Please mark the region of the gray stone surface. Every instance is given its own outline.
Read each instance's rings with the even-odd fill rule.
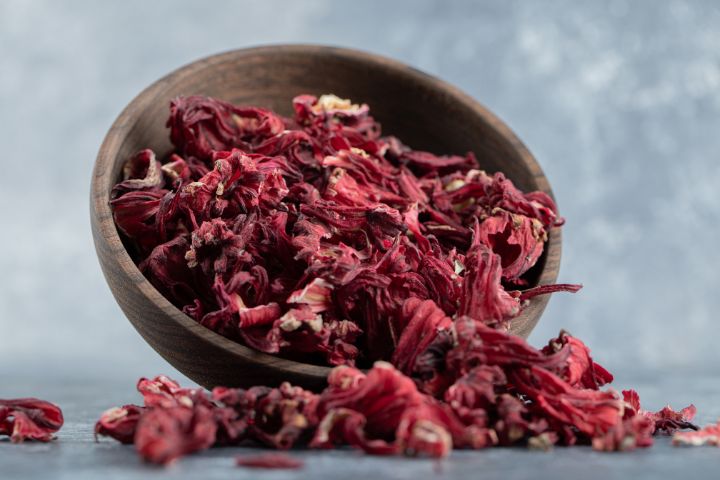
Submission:
[[[71,375],[62,380],[38,373],[35,379],[15,376],[4,377],[3,381],[10,380],[17,395],[41,395],[62,405],[68,422],[54,443],[14,445],[0,440],[0,478],[9,480],[51,478],[61,480],[107,479],[130,480],[144,478],[193,479],[277,479],[282,478],[342,480],[395,479],[400,480],[481,478],[510,480],[527,478],[555,480],[560,479],[609,480],[675,478],[716,478],[720,459],[720,449],[711,447],[681,448],[671,446],[668,437],[660,437],[653,448],[629,453],[598,453],[587,447],[558,448],[549,452],[538,452],[517,448],[502,448],[479,451],[456,451],[446,460],[369,457],[352,450],[323,452],[296,450],[289,454],[305,461],[305,467],[298,471],[269,471],[242,469],[234,466],[235,455],[261,453],[265,450],[245,448],[218,448],[182,459],[165,470],[142,463],[131,446],[124,446],[106,438],[94,443],[92,431],[94,423],[102,411],[111,406],[137,401],[133,378],[83,378]],[[676,407],[695,399],[700,412],[698,422],[707,423],[720,416],[720,375],[688,377],[674,374],[647,381],[633,379],[631,384],[639,389],[644,403],[649,406],[661,406],[669,391],[676,391]]]
[[[107,477],[143,475],[126,449],[107,444],[89,445],[88,424],[106,405],[120,403],[138,376],[175,372],[141,340],[124,319],[105,284],[96,261],[90,236],[87,204],[91,165],[104,133],[125,104],[145,86],[176,67],[200,57],[228,49],[266,43],[299,42],[327,43],[364,49],[397,58],[458,85],[504,118],[536,155],[549,177],[566,220],[561,281],[584,282],[581,294],[555,297],[530,341],[539,346],[563,327],[584,339],[624,387],[637,379],[656,391],[649,406],[695,401],[701,409],[718,414],[717,378],[704,375],[718,365],[718,277],[720,221],[718,185],[720,181],[720,8],[715,1],[455,1],[224,1],[208,2],[131,0],[122,2],[1,0],[0,5],[0,215],[0,396],[50,393],[67,402],[69,424],[56,445],[13,448],[0,443],[0,473],[28,471],[91,477],[93,465],[105,464]],[[571,472],[608,477],[648,470],[698,468],[720,459],[716,450],[678,454],[662,446],[653,452],[606,457],[582,450],[539,455],[511,450],[457,455],[443,467],[443,475],[491,472],[517,478],[531,472],[558,473]],[[338,455],[312,454],[308,467],[319,474],[338,467],[347,476],[364,474],[403,477],[433,472],[431,464],[356,458],[352,468],[334,462]],[[229,462],[221,452],[184,463],[168,475],[195,475],[207,464],[221,469]]]
[[[403,60],[460,86],[505,119],[536,155],[548,175],[567,220],[561,280],[583,282],[586,289],[576,296],[556,296],[531,340],[539,345],[563,326],[584,339],[616,370],[629,363],[653,369],[674,366],[696,368],[718,358],[715,343],[720,296],[713,294],[718,283],[720,212],[718,205],[720,135],[720,7],[714,1],[499,2],[380,1],[238,2],[128,1],[124,2],[3,0],[0,5],[0,136],[2,140],[0,198],[3,234],[0,238],[0,330],[0,359],[22,365],[51,361],[88,369],[87,358],[95,357],[92,367],[144,370],[165,369],[163,362],[142,343],[118,310],[97,268],[89,233],[87,201],[91,165],[104,133],[124,105],[144,87],[172,69],[207,54],[238,47],[275,42],[319,42],[361,48]]]

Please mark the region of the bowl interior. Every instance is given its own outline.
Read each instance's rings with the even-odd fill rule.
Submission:
[[[107,162],[101,181],[93,186],[93,197],[108,200],[111,188],[120,178],[124,162],[140,149],[151,148],[159,154],[166,154],[172,149],[166,124],[171,99],[179,95],[208,95],[238,104],[267,107],[287,116],[292,115],[291,98],[302,93],[316,94],[332,93],[370,106],[372,115],[381,122],[384,134],[394,134],[412,148],[442,154],[474,152],[483,168],[489,172],[502,171],[523,191],[541,190],[552,195],[548,182],[532,156],[504,124],[471,98],[442,81],[394,61],[373,55],[344,49],[312,46],[274,46],[228,52],[195,62],[172,73],[152,85],[131,102],[108,134],[97,162]],[[548,256],[559,256],[559,231],[553,229],[545,252],[530,274],[530,283],[552,283],[557,275],[557,263],[553,262],[552,268],[546,268]],[[527,335],[537,321],[548,299],[537,299],[512,325],[516,334]],[[120,241],[116,228],[102,228],[102,234],[110,244]],[[112,222],[109,207],[100,203],[97,214],[103,223]],[[216,334],[220,348],[243,347]]]

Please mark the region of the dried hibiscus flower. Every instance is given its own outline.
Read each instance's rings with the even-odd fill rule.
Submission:
[[[502,174],[481,171],[474,154],[443,156],[411,149],[395,137],[383,135],[368,106],[330,95],[300,95],[293,100],[294,118],[288,119],[262,108],[236,106],[215,99],[195,96],[173,99],[168,125],[175,151],[161,161],[148,149],[129,159],[111,200],[114,217],[147,278],[176,305],[203,326],[260,351],[336,366],[329,375],[327,388],[319,394],[285,383],[276,388],[257,386],[247,389],[216,387],[210,394],[200,389],[186,389],[164,376],[138,382],[144,406],[128,405],[106,411],[96,425],[96,434],[133,444],[146,461],[167,464],[184,455],[214,446],[254,443],[278,449],[352,446],[371,454],[446,457],[455,448],[478,449],[501,445],[524,445],[545,450],[557,445],[587,444],[600,451],[618,451],[651,446],[653,435],[697,428],[691,422],[696,408],[650,412],[641,409],[637,392],[608,389],[614,376],[593,360],[585,343],[563,331],[540,350],[508,332],[508,326],[534,296],[581,289],[580,284],[531,285],[529,271],[538,263],[551,230],[564,222],[551,198],[543,192],[521,192]],[[239,458],[239,466],[298,466],[284,457]],[[676,442],[714,442],[716,431],[710,428],[690,436],[675,433]],[[354,365],[373,366],[366,372]]]
[[[0,435],[7,435],[13,443],[19,443],[28,440],[47,442],[53,439],[55,434],[62,426],[64,421],[62,412],[59,407],[49,402],[33,398],[23,398],[19,399],[0,399]]]
[[[446,325],[448,318],[437,314],[437,306],[409,300],[406,309],[412,323],[423,325],[444,324],[430,342],[418,344],[418,351],[430,350],[437,341],[449,342],[449,348],[442,351],[444,366],[435,373],[444,380],[428,384],[416,368],[421,358],[403,364],[405,373],[387,362],[377,362],[367,373],[349,366],[338,366],[329,373],[327,389],[318,394],[284,383],[277,388],[258,386],[247,389],[216,387],[210,395],[200,389],[186,389],[164,376],[138,381],[138,390],[144,398],[144,406],[129,405],[105,411],[95,426],[96,435],[110,436],[123,443],[134,443],[139,455],[149,462],[167,464],[182,456],[214,446],[253,443],[284,450],[294,447],[327,448],[349,445],[370,454],[445,457],[454,449],[479,449],[499,445],[526,445],[530,448],[546,449],[558,445],[588,444],[600,451],[622,451],[651,446],[657,433],[697,428],[690,422],[695,412],[693,405],[676,412],[669,407],[654,413],[640,409],[638,393],[599,389],[601,383],[612,381],[610,374],[593,361],[583,343],[563,331],[542,350],[535,349],[520,338],[464,316]],[[717,431],[710,428],[693,435],[675,433],[675,443],[714,443]],[[270,466],[263,458],[257,466]]]
[[[245,455],[236,457],[236,465],[239,467],[269,469],[299,469],[304,467],[304,462],[300,460],[287,455],[274,453],[265,453],[267,454],[249,455]]]
[[[198,96],[178,97],[171,102],[168,123],[174,151],[163,158],[147,148],[128,159],[110,202],[117,227],[128,242],[143,274],[172,302],[202,325],[255,349],[303,361],[336,365],[370,365],[377,360],[393,361],[405,371],[414,360],[413,350],[422,349],[434,338],[433,329],[446,329],[454,315],[467,315],[491,326],[503,328],[521,312],[530,297],[557,291],[576,291],[579,286],[547,285],[521,290],[530,284],[525,274],[538,262],[551,229],[562,223],[552,198],[541,192],[522,193],[501,173],[490,175],[481,170],[474,154],[444,156],[413,150],[394,137],[383,135],[368,106],[330,95],[300,95],[293,100],[294,118],[285,118],[263,108],[238,106],[216,99]],[[434,302],[432,315],[426,318],[429,302]],[[421,311],[410,314],[417,303]]]
[[[639,394],[633,390],[626,390],[621,393],[626,403],[627,412],[625,416],[638,416],[646,418],[653,424],[652,433],[659,432],[670,435],[681,429],[687,429],[698,430],[697,426],[691,423],[696,413],[696,407],[692,404],[678,411],[674,410],[668,405],[656,412],[644,411],[640,406]]]
[[[672,441],[673,445],[682,446],[700,446],[704,445],[713,446],[720,446],[720,421],[717,422],[719,423],[706,426],[696,431],[684,432],[677,432],[673,434]]]

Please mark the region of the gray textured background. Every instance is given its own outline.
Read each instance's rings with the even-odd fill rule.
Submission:
[[[458,85],[502,117],[535,154],[550,179],[566,221],[561,281],[585,283],[585,289],[575,296],[557,295],[530,340],[538,346],[563,327],[587,341],[598,359],[624,380],[636,375],[654,378],[668,371],[708,369],[718,363],[718,264],[720,152],[720,9],[717,2],[648,1],[568,2],[313,1],[305,2],[0,1],[0,6],[0,315],[0,389],[10,395],[3,373],[46,370],[61,378],[106,375],[130,379],[173,370],[143,342],[120,312],[103,280],[92,246],[88,216],[88,193],[92,163],[105,132],[121,109],[145,86],[171,70],[207,54],[264,43],[315,42],[359,48],[397,58]]]

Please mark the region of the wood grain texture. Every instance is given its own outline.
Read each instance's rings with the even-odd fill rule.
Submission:
[[[475,152],[482,166],[489,172],[502,171],[522,190],[541,190],[552,195],[549,183],[533,156],[504,123],[472,98],[447,83],[396,61],[363,52],[323,46],[293,45],[262,47],[233,51],[201,59],[175,71],[151,85],[131,102],[112,125],[98,153],[91,186],[91,224],[97,254],[106,280],[125,315],[148,343],[173,366],[203,386],[248,386],[256,384],[276,385],[285,380],[310,389],[322,389],[329,368],[292,361],[261,353],[229,340],[198,324],[165,299],[140,272],[124,247],[113,221],[109,204],[111,188],[119,179],[122,166],[129,156],[143,148],[151,148],[162,155],[171,149],[165,124],[170,100],[177,95],[197,94],[214,96],[235,103],[268,107],[286,115],[291,114],[291,98],[302,93],[320,94],[331,93],[370,105],[374,117],[382,123],[384,132],[396,135],[413,148],[445,153]],[[545,252],[532,272],[530,281],[541,284],[554,283],[558,275],[561,250],[561,231],[555,227],[550,233]],[[513,333],[527,337],[538,321],[548,301],[548,295],[533,299],[511,326]]]

